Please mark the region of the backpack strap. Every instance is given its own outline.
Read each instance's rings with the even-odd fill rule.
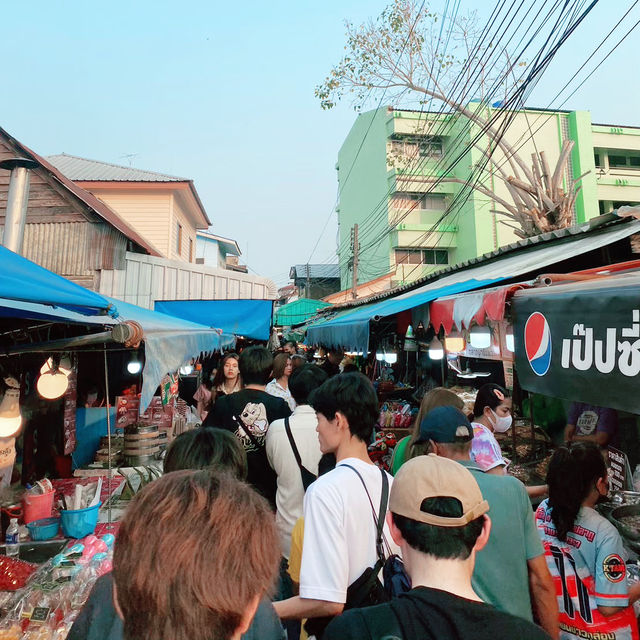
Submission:
[[[364,488],[370,503],[377,531],[376,542],[376,550],[378,559],[384,563],[385,559],[383,544],[383,529],[388,502],[389,490],[389,486],[388,479],[384,470],[380,469],[382,476],[382,485],[380,506],[377,517],[375,508],[365,482],[360,473],[352,466],[348,464],[339,465],[349,468],[357,474]]]
[[[300,469],[302,469],[302,463],[300,455],[291,431],[289,417],[285,417],[284,420],[285,430],[297,464]]]

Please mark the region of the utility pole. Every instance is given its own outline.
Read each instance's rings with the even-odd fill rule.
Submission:
[[[310,296],[310,276],[309,263],[307,263],[306,266],[306,277],[305,294],[305,298],[309,298]]]
[[[358,224],[355,223],[352,232],[352,250],[353,254],[352,263],[352,285],[351,294],[353,299],[357,298],[358,270],[359,251],[358,232]]]

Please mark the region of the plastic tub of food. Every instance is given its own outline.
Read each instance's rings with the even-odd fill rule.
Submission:
[[[39,541],[48,540],[55,537],[58,533],[60,525],[60,518],[55,518],[51,517],[29,522],[26,526],[33,541]]]

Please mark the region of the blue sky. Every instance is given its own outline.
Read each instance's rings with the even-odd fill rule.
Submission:
[[[338,150],[356,115],[347,103],[329,112],[321,110],[313,90],[342,55],[345,17],[357,23],[377,15],[387,3],[380,0],[349,0],[246,2],[242,3],[145,1],[61,2],[4,3],[0,52],[4,61],[0,125],[40,154],[65,153],[193,178],[217,233],[237,239],[251,270],[286,284],[290,265],[306,262],[328,217],[332,217],[311,262],[328,262],[335,248],[337,224],[333,208],[338,190],[334,166]],[[591,110],[594,122],[640,125],[637,39],[634,33],[564,107]],[[528,102],[533,106],[561,106],[549,101],[631,3],[626,0],[603,0],[560,53]],[[494,3],[462,0],[462,8],[490,8]],[[630,27],[640,16],[637,7],[626,23]]]

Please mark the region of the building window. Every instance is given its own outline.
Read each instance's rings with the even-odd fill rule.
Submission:
[[[417,249],[395,249],[395,258],[396,264],[422,264],[422,251]]]
[[[627,157],[622,155],[609,155],[609,163],[610,167],[623,167],[627,166]]]
[[[181,256],[182,243],[182,239],[183,229],[181,224],[177,222],[176,233],[176,244],[175,249],[177,254]]]
[[[448,255],[448,250],[444,249],[395,249],[395,260],[396,264],[415,264],[438,265],[445,265],[449,264]]]
[[[392,206],[399,209],[411,209],[444,211],[446,208],[446,197],[441,194],[428,194],[404,192],[396,192],[393,197]]]
[[[628,167],[636,169],[640,168],[640,154],[631,152],[627,152],[618,150],[613,154],[609,151],[609,166],[612,168],[623,168]]]
[[[443,147],[442,138],[435,136],[404,135],[398,135],[393,138],[391,142],[391,151],[394,155],[409,158],[440,158],[443,154]]]
[[[193,239],[191,238],[189,238],[189,262],[193,262]]]
[[[446,265],[449,263],[448,258],[448,250],[432,249],[424,250],[424,263],[432,265]]]
[[[600,166],[601,168],[600,154],[598,153],[594,153],[594,156],[595,166],[599,168]]]

